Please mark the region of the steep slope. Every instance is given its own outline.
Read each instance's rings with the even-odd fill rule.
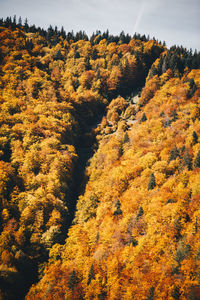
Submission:
[[[90,150],[93,151],[92,135],[88,130],[95,125],[111,100],[119,94],[124,95],[129,95],[144,84],[148,71],[155,59],[166,49],[156,41],[151,41],[129,38],[123,43],[123,35],[114,42],[112,36],[104,36],[99,33],[89,40],[84,34],[77,35],[67,34],[51,27],[46,31],[33,27],[17,25],[8,18],[5,22],[0,19],[0,125],[0,207],[1,211],[0,222],[0,256],[1,260],[0,275],[1,294],[2,299],[16,299],[23,298],[28,291],[30,285],[41,277],[52,246],[58,242],[60,246],[64,243],[73,215],[76,202],[76,196],[80,191],[81,178],[78,173],[82,170],[87,158],[83,154],[82,135],[91,139]]]
[[[98,149],[90,161],[87,171],[88,181],[84,194],[79,197],[76,214],[75,223],[70,229],[65,245],[55,244],[50,251],[49,263],[40,282],[31,289],[26,299],[187,299],[199,299],[200,291],[199,287],[200,221],[200,211],[199,207],[200,193],[200,70],[186,71],[183,76],[178,77],[169,69],[160,76],[150,76],[143,89],[138,103],[135,105],[120,97],[113,100],[108,107],[107,114],[96,131],[99,144]]]

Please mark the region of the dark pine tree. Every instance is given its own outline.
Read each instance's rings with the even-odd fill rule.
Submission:
[[[146,114],[144,112],[140,120],[140,124],[141,123],[145,122],[147,119]]]
[[[177,157],[180,157],[179,149],[175,146],[174,147],[170,152],[170,156],[169,161],[176,160]]]
[[[129,242],[129,245],[133,244],[131,245],[134,247],[138,245],[138,244],[137,240],[133,237],[132,236]]]
[[[149,80],[150,79],[154,76],[158,74],[158,72],[154,64],[153,64],[150,70],[149,76]]]
[[[148,190],[150,190],[154,189],[155,185],[156,187],[156,182],[155,177],[153,172],[150,176],[150,178],[148,184]]]
[[[59,49],[55,55],[55,60],[62,60],[63,58],[62,53],[61,55],[61,50]]]
[[[92,59],[95,60],[98,58],[98,52],[96,48],[95,47],[92,53]]]
[[[88,285],[92,282],[90,281],[95,278],[95,276],[93,264],[92,264],[89,272],[88,277],[87,285]]]
[[[61,28],[61,35],[63,38],[64,40],[66,37],[66,33],[63,26]]]
[[[197,89],[195,82],[193,78],[191,78],[190,81],[189,85],[190,83],[190,88],[188,92],[188,97],[191,98],[194,94]]]
[[[138,220],[144,213],[144,211],[142,207],[143,206],[140,206],[136,219]]]
[[[12,22],[12,21],[11,17],[7,17],[5,21],[5,23],[6,27],[7,27],[11,26]]]
[[[176,110],[174,109],[170,115],[171,119],[172,117],[171,122],[175,122],[177,120],[178,116]]]
[[[162,55],[159,60],[159,62],[157,66],[157,72],[159,76],[162,74],[162,67],[164,60]]]
[[[129,137],[127,132],[125,132],[123,140],[123,144],[130,142],[129,141]]]
[[[18,22],[18,25],[21,26],[22,26],[22,19],[20,15]]]
[[[149,288],[149,294],[147,298],[147,300],[153,300],[154,298],[154,293],[155,289],[156,288],[153,287]]]
[[[122,213],[122,211],[120,207],[121,207],[121,204],[119,200],[117,200],[117,202],[115,204],[115,208],[116,208],[113,214],[116,215],[121,215]]]
[[[189,169],[187,170],[192,170],[192,159],[188,151],[186,152],[185,153],[183,157],[183,167],[187,167]]]
[[[195,159],[194,164],[194,168],[200,168],[200,150],[199,150]]]
[[[68,285],[69,289],[73,290],[78,283],[78,278],[76,274],[75,270],[73,270],[70,275],[68,281]]]
[[[74,55],[74,57],[75,59],[80,58],[80,54],[77,50]]]
[[[174,298],[172,299],[179,300],[180,298],[180,292],[178,287],[175,287],[173,290],[172,295],[170,295]]]
[[[193,139],[192,143],[193,145],[198,143],[198,136],[196,132],[194,130],[192,135]]]
[[[175,54],[173,55],[172,55],[169,62],[169,66],[172,71],[175,72],[175,71],[177,67],[177,61],[178,59],[176,54]]]
[[[196,216],[195,227],[195,233],[199,232],[198,231],[198,220]]]
[[[16,15],[14,15],[13,20],[13,25],[16,26]]]

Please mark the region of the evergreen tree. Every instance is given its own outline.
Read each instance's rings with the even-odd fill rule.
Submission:
[[[194,168],[200,168],[200,150],[199,150],[195,159],[194,164]]]
[[[198,136],[196,132],[194,130],[192,135],[193,139],[193,145],[197,143],[198,143]]]
[[[173,55],[172,55],[170,59],[169,64],[170,69],[174,72],[176,70],[177,66],[177,55],[175,54]]]
[[[6,28],[7,27],[8,27],[12,24],[12,20],[11,17],[7,17],[5,21]]]
[[[159,60],[159,62],[157,66],[157,72],[159,76],[162,74],[162,67],[163,63],[164,59],[163,61],[163,56],[161,56]]]
[[[21,26],[22,26],[22,19],[20,15],[18,22],[18,25]]]
[[[191,78],[190,81],[190,88],[188,92],[188,97],[191,98],[194,94],[197,89],[195,82],[193,78]]]
[[[94,267],[93,269],[93,264],[92,263],[88,276],[87,286],[88,285],[92,282],[90,281],[95,278]]]
[[[53,32],[53,27],[50,25],[47,31],[47,39],[50,43],[50,41],[54,33]]]
[[[130,142],[129,141],[129,137],[127,132],[125,132],[123,140],[123,144]]]
[[[62,60],[63,58],[62,53],[61,55],[61,50],[59,49],[56,54],[55,56],[55,60]]]
[[[170,156],[169,161],[176,160],[177,157],[180,157],[179,149],[175,146],[174,147],[170,152]]]
[[[145,122],[147,119],[146,114],[144,112],[140,120],[140,124],[141,123]]]
[[[92,53],[92,59],[95,60],[98,58],[98,52],[96,48],[95,47]]]
[[[64,40],[66,37],[66,33],[63,26],[61,28],[61,35],[63,38]]]
[[[91,70],[91,66],[89,58],[86,58],[85,61],[85,67],[86,71]],[[100,75],[100,72],[98,68],[99,73]],[[99,79],[98,77],[96,78]],[[98,75],[98,73],[96,74]],[[101,76],[100,77],[101,79]]]
[[[196,216],[195,229],[195,233],[199,232],[198,231],[198,221]]]
[[[16,15],[14,15],[13,20],[13,24],[16,25]]]
[[[119,200],[117,200],[117,202],[115,204],[115,208],[116,208],[114,212],[114,215],[121,215],[122,213],[122,211],[120,207],[121,207],[121,204]]]
[[[176,110],[174,109],[170,115],[171,119],[172,117],[171,122],[175,122],[177,120],[178,116]]]
[[[181,155],[184,153],[186,149],[185,145],[183,145],[181,149]]]
[[[129,242],[129,245],[133,244],[131,245],[134,247],[138,245],[138,244],[137,240],[133,237],[132,236]]]
[[[12,30],[15,30],[16,28],[17,23],[16,20],[16,15],[14,15],[13,20],[11,18],[11,26]]]
[[[73,85],[75,90],[77,90],[77,88],[78,88],[80,84],[78,79],[76,79]]]
[[[153,172],[150,176],[149,182],[148,185],[148,190],[150,190],[154,189],[155,185],[156,187],[156,182],[155,177]]]
[[[156,68],[154,64],[153,64],[150,70],[149,77],[150,80],[153,76],[157,75],[157,73],[158,73]]]
[[[124,31],[123,30],[120,34],[119,38],[120,38],[121,43],[126,43],[126,39]]]
[[[169,60],[167,56],[165,56],[165,58],[163,60],[162,69],[162,73],[164,73],[168,70],[169,66]]]
[[[73,30],[70,32],[68,32],[66,37],[68,41],[73,40],[74,40],[74,34]]]
[[[150,288],[149,289],[149,295],[146,300],[153,300],[154,298],[154,293],[155,289],[156,288],[152,287]]]
[[[74,55],[74,57],[75,59],[80,58],[80,55],[78,51],[76,51]]]
[[[32,41],[33,40],[29,40],[27,39],[25,43],[25,46],[28,51],[31,51],[33,49],[34,45]]]
[[[24,27],[25,31],[28,31],[29,26],[28,25],[28,20],[29,19],[25,18]]]
[[[172,295],[170,295],[174,298],[172,299],[179,300],[180,298],[180,292],[178,287],[175,287],[173,290]]]
[[[185,166],[189,169],[187,170],[192,170],[192,159],[188,151],[186,152],[185,153],[183,159],[183,166]]]
[[[78,282],[78,278],[76,274],[75,270],[73,270],[70,275],[68,281],[68,287],[73,290],[75,286],[76,286]]]
[[[144,213],[142,206],[140,206],[136,219],[138,220]]]

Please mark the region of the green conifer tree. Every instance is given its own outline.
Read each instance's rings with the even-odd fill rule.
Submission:
[[[148,185],[148,190],[150,190],[154,189],[155,185],[156,187],[156,182],[155,177],[153,172],[150,176],[149,182]]]
[[[70,275],[68,281],[68,287],[71,289],[75,289],[73,288],[77,285],[78,281],[78,278],[76,274],[75,270],[73,270]]]
[[[194,130],[192,135],[193,139],[193,145],[197,143],[198,143],[198,136],[196,132]]]
[[[169,161],[176,160],[177,157],[181,157],[180,156],[179,150],[176,145],[174,147],[170,152],[170,156]]]
[[[197,89],[195,82],[193,78],[191,78],[190,81],[190,88],[188,92],[188,97],[191,98],[194,94]]]
[[[140,206],[136,219],[138,220],[144,213],[144,211],[142,207],[143,206]]]
[[[121,204],[119,200],[117,200],[117,202],[115,204],[115,208],[116,208],[114,212],[114,215],[121,215],[122,213],[122,211],[120,207],[121,207]]]
[[[75,59],[80,58],[80,55],[78,51],[76,51],[74,55],[74,57]]]
[[[141,123],[145,122],[147,119],[146,114],[144,112],[140,120],[140,124]]]
[[[125,132],[123,140],[123,144],[130,142],[129,141],[129,137],[127,132]]]
[[[88,277],[87,285],[88,285],[92,282],[90,281],[95,278],[95,276],[93,264],[92,264],[89,272]]]
[[[185,166],[189,169],[187,170],[192,170],[192,159],[188,151],[186,152],[185,153],[183,159],[183,165],[185,168]]]
[[[198,151],[197,155],[194,162],[194,168],[200,168],[200,151]]]
[[[18,22],[18,25],[21,26],[22,26],[22,19],[20,15]]]

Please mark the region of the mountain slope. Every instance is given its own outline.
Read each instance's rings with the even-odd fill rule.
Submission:
[[[194,70],[181,78],[173,78],[170,70],[160,78],[155,76],[146,83],[136,108],[138,112],[133,116],[134,122],[130,122],[130,117],[126,117],[128,109],[132,104],[127,107],[127,102],[121,98],[112,101],[108,108],[107,114],[98,129],[99,146],[87,169],[88,182],[84,194],[80,196],[77,204],[76,223],[69,231],[69,235],[64,246],[55,245],[51,250],[49,264],[42,279],[36,287],[32,287],[27,299],[59,298],[82,299],[198,299],[199,291],[199,235],[200,165],[198,164],[200,151],[199,137],[200,133],[199,70]],[[140,108],[149,89],[157,82],[157,87],[153,96],[146,105]],[[198,88],[191,98],[190,94],[190,81],[193,77]],[[118,118],[112,118],[117,110]]]
[[[8,18],[0,21],[0,124],[0,207],[1,211],[0,222],[0,298],[5,299],[27,299],[134,299],[198,298],[199,272],[199,209],[200,125],[199,121],[200,111],[199,95],[200,91],[199,53],[193,53],[181,47],[173,47],[169,50],[158,42],[136,35],[132,38],[123,34],[118,37],[98,32],[89,39],[82,31],[74,35],[50,26],[47,31],[32,26],[17,24]]]

